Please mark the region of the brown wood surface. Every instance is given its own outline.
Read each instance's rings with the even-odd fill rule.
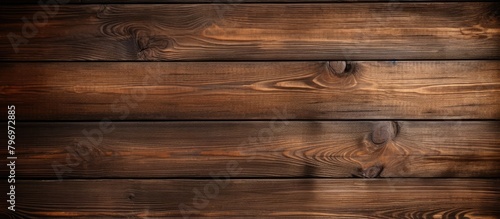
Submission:
[[[94,123],[20,123],[17,127],[18,132],[17,151],[19,158],[17,173],[20,178],[57,178],[59,173],[62,178],[147,178],[208,177],[212,175],[225,176],[227,163],[236,163],[243,169],[236,177],[500,177],[500,122],[440,121],[436,122],[414,121],[365,121],[311,122],[291,121],[264,122],[113,122],[110,127]],[[2,156],[6,157],[6,151],[1,150]],[[1,172],[7,174],[6,169]]]
[[[117,5],[61,5],[53,16],[48,16],[46,24],[40,13],[35,26],[31,23],[34,15],[43,10],[40,6],[3,6],[0,10],[0,19],[4,23],[0,32],[0,60],[177,60],[342,60],[459,59],[500,59],[500,28],[498,3],[488,2],[459,2],[435,3],[361,3],[315,4],[187,4],[159,5],[149,4]],[[21,42],[16,53],[9,40],[9,35]]]
[[[185,211],[185,215],[194,217],[199,216],[223,217],[232,218],[241,216],[266,217],[287,217],[292,216],[306,218],[313,216],[344,218],[483,218],[494,219],[500,214],[497,203],[500,193],[499,180],[479,179],[392,179],[365,180],[361,179],[300,179],[278,180],[273,179],[259,180],[240,180],[220,181],[218,185],[215,180],[66,180],[61,182],[55,181],[19,181],[16,185],[20,202],[14,215],[25,218],[32,217],[40,218],[77,217],[95,218],[103,216],[142,218],[183,217],[178,207],[182,203],[192,208],[198,206],[199,210]],[[6,209],[2,207],[1,214],[5,215]],[[218,192],[214,192],[213,187],[219,188]],[[198,191],[202,194],[198,196],[194,190]],[[208,192],[203,192],[206,186]]]
[[[245,3],[250,2],[250,3],[254,2],[265,3],[275,2],[290,3],[306,3],[339,2],[354,2],[352,3],[361,2],[388,2],[392,3],[405,2],[418,2],[422,1],[429,2],[457,2],[468,1],[466,0],[78,0],[82,3],[171,3],[169,2],[178,3],[199,3],[230,4]],[[482,0],[485,1],[494,1],[492,0]],[[30,1],[32,0],[25,0]]]
[[[138,62],[88,63],[84,62],[68,63],[0,63],[1,102],[17,105],[17,120],[100,120],[106,118],[114,120],[215,119],[272,119],[279,112],[281,118],[293,119],[500,119],[500,61],[483,61],[359,62],[350,62],[346,67],[345,62],[325,62],[191,62],[160,63]]]
[[[386,218],[500,219],[500,26],[500,4],[492,1],[362,0],[41,0],[58,5],[38,5],[38,0],[0,0],[0,121],[8,119],[5,105],[16,105],[15,154],[8,155],[7,148],[0,150],[0,157],[16,156],[16,169],[9,165],[0,168],[0,189],[8,200],[9,186],[15,185],[16,212],[8,210],[8,201],[0,205],[0,218],[183,218],[289,218],[298,219],[321,218],[365,219]],[[8,142],[5,128],[0,134],[0,142]],[[16,184],[7,184],[13,173]]]
[[[42,4],[56,4],[56,1],[59,4],[76,4],[80,3],[85,4],[113,3],[113,4],[134,3],[200,3],[223,4],[229,4],[252,3],[319,3],[330,2],[334,3],[341,2],[354,2],[352,3],[361,2],[387,2],[391,3],[406,2],[464,2],[468,0],[396,0],[331,0],[52,0],[54,1],[46,0],[42,0]],[[40,0],[2,0],[0,4],[38,4]],[[494,0],[492,0],[482,0],[486,2]]]

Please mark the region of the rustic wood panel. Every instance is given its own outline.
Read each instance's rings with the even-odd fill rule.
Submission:
[[[20,4],[27,4],[54,5],[73,4],[84,3],[83,1],[79,0],[32,0],[2,0],[0,3],[0,5],[13,4],[11,5]],[[128,0],[126,0],[122,2],[126,4]],[[108,3],[113,3],[110,1],[106,2]],[[131,3],[133,2],[129,2],[127,3]],[[115,2],[118,3],[118,1]],[[104,3],[106,3],[105,2],[101,2]],[[145,3],[147,2],[142,2]],[[142,0],[138,0],[140,1]]]
[[[340,2],[389,2],[393,3],[402,2],[432,2],[432,0],[369,0],[57,0],[57,4],[69,4],[67,3],[75,4],[80,3],[87,4],[110,3],[115,3],[113,4],[122,3],[202,3],[225,4],[255,3],[318,3],[331,2],[335,3]],[[38,4],[40,0],[3,0],[0,4]],[[469,1],[471,0],[439,0],[435,2],[456,2]],[[41,2],[47,4],[56,4],[56,0],[53,1],[47,0]]]
[[[124,5],[62,5],[44,21],[44,10],[37,6],[5,6],[0,9],[0,18],[3,24],[0,34],[0,60],[190,60],[345,60],[444,59],[500,59],[500,28],[498,3],[489,2],[441,3],[380,3],[298,4],[239,4],[230,6],[226,4]],[[17,42],[17,52],[9,41]],[[32,24],[34,14],[38,21],[36,26]]]
[[[183,216],[178,206],[183,203],[184,216],[192,216],[230,217],[249,216],[286,217],[291,216],[300,217],[317,216],[342,218],[495,218],[499,214],[498,203],[500,195],[499,180],[475,179],[430,179],[346,180],[312,179],[276,180],[272,179],[260,180],[246,180],[164,180],[67,180],[62,182],[54,181],[20,181],[15,185],[19,192],[17,196],[21,200],[14,215],[25,218],[29,217],[44,218],[72,217],[77,216],[91,218],[103,216],[143,218],[178,217]],[[2,214],[6,215],[6,208],[2,208]]]
[[[302,122],[278,122],[114,122],[109,125],[94,123],[19,123],[18,128],[17,154],[21,157],[17,169],[18,177],[43,178],[136,178],[209,177],[213,175],[225,176],[227,166],[235,163],[243,169],[236,177],[500,177],[500,122],[470,122],[452,121],[431,122],[409,121],[390,122],[386,121]],[[1,172],[7,174],[6,169]]]
[[[438,0],[440,1],[434,0],[396,0],[398,1],[392,0],[79,0],[83,3],[171,3],[169,2],[178,3],[186,3],[190,2],[195,3],[212,3],[225,4],[229,4],[234,3],[232,4],[252,2],[267,3],[271,2],[296,3],[310,3],[331,2],[389,2],[393,3],[402,2],[413,2],[428,1],[433,2],[431,1],[440,2],[453,2],[468,1],[466,0]]]
[[[1,102],[17,105],[17,120],[99,120],[105,118],[116,120],[197,119],[271,119],[276,116],[275,111],[284,112],[282,117],[288,119],[494,119],[500,118],[500,61],[469,61],[365,62],[333,62],[227,62],[123,63],[119,62],[107,63],[59,63],[0,63]]]
[[[41,0],[58,5],[38,5],[38,0],[0,0],[0,105],[16,105],[16,186],[16,212],[9,211],[3,202],[0,218],[296,218],[443,218],[492,219],[500,216],[500,4],[495,2],[403,0],[399,2],[388,0]],[[12,166],[0,169],[2,176],[13,174]],[[6,194],[10,185],[3,179],[0,185]],[[2,107],[0,121],[6,121],[6,108]],[[5,130],[0,133],[0,142],[7,142]],[[7,150],[0,150],[0,156],[8,157]]]

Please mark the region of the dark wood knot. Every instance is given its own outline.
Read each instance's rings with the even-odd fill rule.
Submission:
[[[110,6],[107,4],[103,4],[99,6],[99,8],[96,13],[96,17],[102,19],[103,17],[104,19],[107,14],[110,14]]]
[[[376,166],[372,166],[368,168],[367,168],[361,172],[361,175],[366,178],[374,178],[379,177],[381,173],[383,170],[383,166],[379,165],[374,165]]]
[[[350,62],[342,61],[329,61],[328,64],[328,68],[330,72],[334,75],[338,77],[345,77],[350,75],[354,73],[355,71],[355,64]]]
[[[137,57],[141,60],[156,60],[158,55],[164,50],[172,46],[172,43],[170,38],[162,36],[154,36],[146,34],[135,34],[138,36],[135,36],[137,43]]]
[[[131,193],[128,195],[128,199],[130,200],[134,200],[135,198],[135,194]]]
[[[397,123],[395,122],[382,122],[374,125],[373,130],[371,134],[371,139],[373,143],[378,145],[383,144],[395,138],[398,133],[399,127]]]

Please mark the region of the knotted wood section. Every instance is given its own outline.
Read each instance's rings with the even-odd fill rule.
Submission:
[[[223,119],[273,119],[276,115],[275,111],[283,112],[282,119],[390,119],[394,118],[417,119],[483,119],[500,118],[500,63],[496,61],[416,61],[403,62],[381,61],[319,61],[315,62],[135,62],[103,62],[89,63],[85,62],[53,63],[0,63],[1,94],[5,101],[18,106],[18,120],[91,120],[107,118],[113,120],[156,120],[177,119],[181,120],[200,119],[206,120]]]
[[[58,5],[57,13],[45,22],[34,20],[32,13],[45,10],[37,5],[9,5],[0,7],[0,17],[5,25],[0,30],[0,60],[23,61],[41,60],[64,61],[86,60],[90,61],[189,60],[366,60],[493,59],[500,59],[500,26],[497,2],[468,2],[396,3],[392,2],[368,3],[349,3],[323,4],[319,3],[291,4],[227,4],[223,1],[218,4],[178,4],[166,5],[144,4],[76,5]]]
[[[227,163],[236,162],[242,171],[231,177],[335,177],[364,177],[368,178],[383,177],[500,177],[500,153],[498,149],[500,130],[499,123],[490,121],[468,122],[453,121],[445,122],[406,121],[308,121],[283,121],[279,119],[268,122],[116,122],[103,127],[97,122],[67,123],[20,123],[19,146],[18,152],[24,156],[21,168],[17,170],[20,176],[31,178],[57,178],[60,174],[64,179],[79,178],[101,178],[105,177],[120,178],[149,177],[155,178],[198,177],[210,172],[212,176],[225,176]]]

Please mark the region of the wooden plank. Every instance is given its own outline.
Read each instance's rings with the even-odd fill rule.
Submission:
[[[431,122],[409,121],[389,122],[385,121],[291,122],[276,121],[272,122],[116,122],[102,126],[97,123],[19,123],[17,127],[16,150],[20,160],[16,170],[18,177],[41,178],[154,178],[225,176],[227,166],[235,163],[242,168],[237,177],[500,177],[500,122],[447,121]],[[2,156],[7,157],[6,150],[1,150]],[[7,175],[7,168],[0,171]]]
[[[226,4],[254,3],[325,3],[330,2],[334,3],[341,2],[389,2],[393,3],[402,2],[433,2],[431,1],[440,2],[454,2],[471,1],[469,0],[405,0],[397,0],[399,1],[391,0],[57,0],[57,4],[79,4],[77,3],[88,4],[110,3],[114,4],[135,3],[201,3]],[[0,4],[38,4],[40,0],[3,0]],[[56,4],[56,1],[45,0],[41,3],[50,4]]]
[[[44,22],[45,11],[40,6],[5,6],[0,9],[0,19],[4,22],[0,34],[0,60],[137,60],[346,60],[457,59],[500,59],[500,28],[498,3],[490,2],[445,2],[428,3],[384,3],[292,4],[186,4],[164,5],[147,4],[139,5],[62,5]],[[28,24],[35,14],[38,19],[37,26]]]
[[[285,112],[281,117],[289,119],[500,119],[500,61],[454,61],[378,62],[364,61],[347,63],[333,62],[178,62],[170,63],[148,62],[124,63],[120,62],[104,63],[69,62],[43,63],[0,63],[0,80],[2,84],[0,102],[7,104],[16,104],[17,120],[99,120],[105,118],[117,120],[254,119],[271,119],[276,116],[275,111]]]
[[[307,179],[279,180],[272,179],[259,180],[223,180],[218,181],[212,180],[67,180],[62,182],[54,181],[20,181],[16,183],[16,201],[19,200],[16,212],[11,212],[3,207],[0,214],[9,217],[35,218],[84,217],[90,218],[107,217],[161,218],[166,217],[225,217],[229,218],[249,216],[275,218],[292,216],[306,218],[313,216],[344,218],[494,218],[500,214],[498,203],[500,197],[499,180],[477,179],[409,179],[363,180]],[[179,205],[185,210],[180,212]]]
[[[227,4],[250,3],[256,2],[257,3],[284,2],[283,3],[308,3],[331,2],[390,2],[394,3],[399,2],[411,2],[430,1],[428,0],[397,0],[399,1],[391,0],[81,0],[82,3],[189,3],[187,2],[196,3],[212,3]],[[456,1],[454,2],[467,1],[465,0],[441,0],[437,1],[435,0],[433,1],[440,2],[451,2]],[[432,2],[433,0],[429,0]]]
[[[11,4],[9,5],[22,4],[27,4],[46,5],[55,5],[74,4],[83,3],[83,1],[79,0],[2,0],[2,2],[0,2],[0,5],[4,5]],[[129,0],[126,0],[122,2],[125,3]],[[112,3],[111,1],[107,3]],[[133,2],[128,2],[131,3]],[[142,0],[138,0],[140,1]]]

